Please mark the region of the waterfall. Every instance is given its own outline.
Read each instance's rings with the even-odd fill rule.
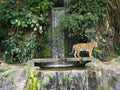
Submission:
[[[89,90],[88,85],[88,74],[87,70],[65,70],[63,71],[53,71],[41,72],[39,78],[38,90]]]
[[[57,58],[64,57],[64,32],[62,30],[58,29],[57,24],[58,26],[59,20],[59,15],[64,13],[64,11],[65,11],[63,7],[58,7],[60,8],[53,8],[52,11],[52,56],[53,58]]]
[[[83,70],[76,69],[76,70],[71,69],[69,70],[65,70],[65,68],[59,70],[55,69],[57,70],[47,70],[43,71],[45,70],[39,72],[38,77],[39,82],[38,85],[38,90],[120,90],[120,71],[116,73],[115,71],[108,70],[102,69],[98,69],[94,71],[94,70],[85,69]]]

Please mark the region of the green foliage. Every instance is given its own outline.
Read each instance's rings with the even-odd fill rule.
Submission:
[[[30,36],[26,37],[26,33],[36,32],[36,35],[40,35],[43,36],[41,40],[43,40],[40,42],[42,42],[47,38],[45,37],[44,39],[44,31],[46,31],[49,20],[48,21],[49,13],[51,11],[49,11],[53,4],[52,1],[44,0],[5,0],[0,2],[0,27],[1,25],[0,34],[0,43],[3,47],[4,46],[3,56],[5,60],[9,63],[18,62],[26,62],[26,61],[31,59],[37,55],[36,52],[37,45],[41,45],[43,44],[36,41],[36,37]],[[47,49],[49,48],[46,45]],[[5,34],[4,32],[3,30],[5,30]]]
[[[85,65],[85,62],[83,61],[78,62],[81,64],[79,65]]]
[[[16,40],[12,37],[9,38],[4,41],[3,40],[3,45],[4,45],[6,49],[4,55],[4,60],[5,58],[6,62],[11,63],[16,62],[17,63],[26,62],[26,61],[31,59],[35,56],[36,52],[35,54],[36,49],[35,46],[36,46],[35,37],[30,37],[26,38],[24,42],[22,41],[16,42]]]
[[[13,55],[17,55],[15,54],[19,52],[19,48],[17,46],[15,41],[13,37],[11,37],[7,39],[3,41],[2,42],[2,43],[6,49],[4,52],[4,59],[7,61],[5,62],[12,63],[12,60],[16,58],[14,58],[15,56]]]
[[[30,37],[26,38],[25,42],[22,42],[20,43],[21,47],[20,45],[21,49],[21,52],[19,56],[20,60],[20,62],[26,62],[27,60],[31,60],[36,54],[36,44],[35,37]]]
[[[51,32],[44,32],[44,36],[43,37],[45,38],[43,42],[42,41],[41,49],[42,57],[46,58],[50,57],[51,53],[51,48],[49,43],[52,39],[52,37]]]
[[[37,79],[36,75],[37,75],[36,71],[29,67],[28,70],[28,74],[27,72],[28,76],[28,80],[27,83],[26,90],[37,90],[38,79]]]
[[[48,11],[49,9],[52,5],[52,3],[46,0],[41,0],[43,1],[38,0],[34,1],[29,0],[25,1],[20,1],[18,0],[18,4],[16,4],[16,0],[12,0],[8,1],[4,1],[3,3],[0,4],[4,7],[2,7],[3,10],[1,11],[5,13],[4,14],[2,17],[3,19],[7,19],[5,20],[10,22],[7,22],[15,26],[20,27],[27,27],[31,26],[31,28],[35,28],[40,29],[40,27],[38,28],[36,27],[40,24],[41,27],[43,24],[47,24],[48,23],[48,19],[45,17],[48,17]]]
[[[97,58],[102,59],[104,57],[105,57],[106,53],[107,52],[103,51],[104,46],[105,48],[106,42],[105,44],[106,40],[105,41],[104,36],[99,36],[98,47],[93,49],[93,56]]]
[[[93,37],[94,36],[96,31],[95,31],[94,27],[98,22],[99,20],[105,16],[105,8],[106,0],[70,0],[69,4],[66,10],[66,14],[65,15],[61,15],[60,18],[60,25],[61,29],[66,31],[68,32],[68,36],[71,37],[75,37],[76,34],[78,34],[81,39],[81,35],[87,36],[88,41],[91,41],[91,37],[92,39]],[[85,37],[84,38],[85,40]]]
[[[120,44],[117,44],[115,47],[115,51],[117,55],[120,55]]]
[[[7,77],[15,72],[15,70],[7,70],[7,71],[0,73],[1,76]]]
[[[66,55],[69,51],[68,47],[68,43],[65,42],[64,45],[64,51]]]
[[[2,47],[2,41],[6,39],[7,33],[4,29],[3,31],[0,27],[0,44]]]
[[[95,49],[93,51],[93,56],[96,58],[102,59],[104,57],[104,53],[101,51],[103,50]]]
[[[49,57],[50,55],[50,46],[48,44],[44,44],[43,47],[43,56],[45,57]]]
[[[97,32],[96,26],[103,17],[105,17],[106,13],[105,14],[106,8],[106,0],[70,0],[68,5],[65,11],[65,14],[60,14],[59,16],[59,20],[60,22],[58,28],[59,28],[67,33],[66,36],[69,41],[68,40],[68,45],[73,45],[75,43],[84,43],[88,42],[95,41],[98,35],[97,34],[98,30]],[[97,49],[95,49],[93,55],[96,57],[101,58],[103,55],[101,50]],[[67,47],[69,48],[69,46],[64,46]],[[105,40],[103,39],[102,39],[100,40]],[[66,51],[68,50],[66,49],[65,49]]]

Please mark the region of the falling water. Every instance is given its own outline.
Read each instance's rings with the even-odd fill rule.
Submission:
[[[66,70],[62,71],[53,71],[41,72],[39,77],[39,81],[38,90],[89,90],[88,87],[88,74],[87,70]]]
[[[40,71],[38,77],[39,81],[38,86],[38,90],[120,90],[120,70],[119,73],[115,74],[112,74],[116,72],[114,72],[110,70],[111,71],[107,71],[103,69],[98,69],[94,71],[95,70],[86,70],[88,69],[82,70],[78,69],[74,70],[74,69],[65,70],[65,68],[64,68],[60,70],[55,69],[57,70],[46,70]]]
[[[59,15],[63,13],[65,12],[63,11],[65,11],[63,7],[59,8],[61,7],[57,8],[53,8],[52,13],[52,56],[53,58],[57,58],[64,57],[64,32],[61,30],[57,28],[57,26],[59,22]]]

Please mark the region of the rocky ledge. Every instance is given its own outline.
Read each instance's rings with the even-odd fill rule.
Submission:
[[[0,64],[0,90],[25,90],[27,79],[27,71],[26,66],[14,65],[9,65],[3,62]]]
[[[112,59],[110,62],[101,62],[100,60],[92,58],[91,62],[87,63],[86,66],[90,72],[89,71],[90,76],[91,75],[93,74],[90,74],[94,72],[95,74],[96,79],[97,77],[97,81],[98,85],[100,85],[97,90],[120,90],[120,57]],[[0,64],[0,90],[25,90],[27,81],[28,81],[27,71],[28,69],[28,65],[23,65],[25,66],[19,65],[11,65],[11,64],[9,65],[3,62],[1,63]],[[94,77],[92,76],[89,78],[92,80],[94,80]],[[29,63],[32,62],[31,60]],[[92,90],[94,90],[93,88]],[[32,64],[33,66],[33,63]],[[93,86],[94,88],[94,85]]]
[[[96,61],[97,60],[93,60],[93,61],[86,64],[86,67],[88,67],[90,71],[94,72],[95,74],[96,79],[97,81],[97,85],[99,85],[97,89],[98,90],[120,90],[120,57],[112,59],[110,62],[102,62],[98,60]],[[93,79],[92,77],[91,79]],[[92,90],[94,90],[93,88]]]

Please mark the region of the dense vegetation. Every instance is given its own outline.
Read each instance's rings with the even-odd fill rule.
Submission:
[[[66,30],[68,31],[66,32],[70,35],[68,36],[71,37],[79,34],[80,40],[78,41],[79,43],[82,38],[84,39],[81,41],[84,42],[83,40],[85,40],[85,37],[84,37],[86,34],[88,40],[86,41],[90,41],[90,39],[94,39],[90,36],[93,36],[93,34],[96,34],[94,33],[98,31],[95,29],[95,27],[102,18],[106,15],[105,12],[106,6],[105,8],[106,4],[106,0],[71,0],[69,3],[69,4],[66,10],[66,14],[64,16],[63,15],[61,19],[61,23],[60,23],[62,28]]]
[[[99,33],[97,26],[104,17],[105,19],[106,13],[105,14],[106,10],[106,0],[71,0],[68,5],[66,9],[66,10],[65,14],[60,16],[60,23],[59,28],[64,31],[66,35],[65,35],[67,39],[68,42],[66,43],[67,45],[65,46],[69,47],[67,54],[69,52],[71,51],[68,51],[72,49],[69,48],[72,48],[71,46],[76,43],[84,43],[88,42],[95,41],[99,42],[98,37],[99,39],[98,31]],[[99,58],[103,56],[102,49],[100,52],[100,48],[94,51],[94,56],[99,57]],[[104,43],[104,38],[103,39],[102,37],[100,42],[102,46]]]
[[[28,0],[6,0],[0,2],[0,40],[2,46],[4,59],[11,63],[14,62],[25,62],[30,59],[34,57],[37,57],[37,50],[45,45],[45,41],[46,39],[45,34],[47,30],[47,26],[49,21],[48,19],[49,15],[49,11],[52,5],[52,2],[50,2],[47,0],[34,0],[36,1]],[[42,39],[38,41],[35,39],[39,38]],[[41,46],[37,45],[38,43],[42,44]]]
[[[112,47],[113,49],[114,47],[114,51],[112,52],[114,52],[118,55],[120,55],[120,29],[119,31],[120,27],[120,17],[119,19],[120,15],[120,11],[119,13],[120,7],[120,0],[107,0],[108,4],[107,2],[107,9],[106,16],[107,14],[106,19],[107,22],[106,29],[109,34],[108,33],[109,38],[112,38],[113,46],[109,47],[109,50],[108,51],[110,52]]]
[[[5,60],[10,63],[15,63],[25,62],[33,58],[42,57],[50,57],[50,48],[47,42],[48,42],[50,36],[49,32],[50,30],[49,26],[51,25],[50,22],[51,10],[57,0],[0,0],[0,50],[2,53],[1,55],[4,59]],[[119,17],[120,1],[118,0],[70,0],[66,0],[64,1],[68,1],[68,5],[66,7],[65,13],[64,15],[60,15],[60,22],[57,28],[65,32],[65,37],[67,40],[65,47],[72,48],[68,45],[71,45],[75,43],[84,42],[89,42],[95,40],[97,40],[99,44],[99,48],[95,50],[94,55],[99,58],[103,56],[103,55],[107,55],[115,53],[114,49],[119,53],[120,48],[119,45],[118,38],[120,41],[119,36]],[[109,44],[108,40],[111,40]],[[70,50],[66,51],[68,53],[69,51]],[[113,44],[111,44],[112,41]],[[112,51],[111,49],[112,46]]]

